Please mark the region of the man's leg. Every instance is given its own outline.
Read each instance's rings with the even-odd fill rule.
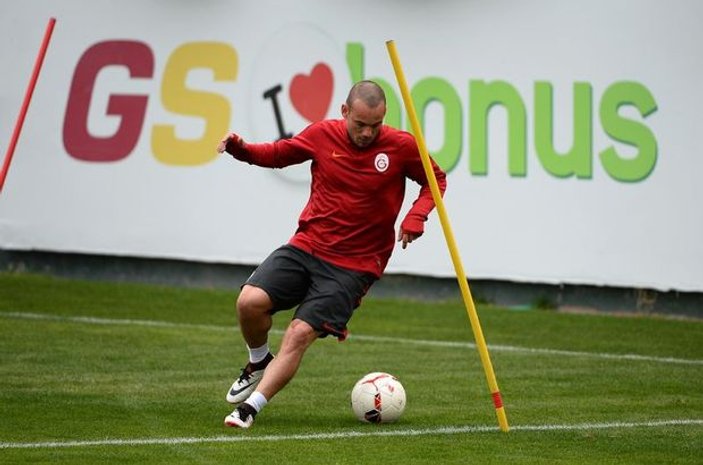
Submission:
[[[295,318],[289,325],[285,332],[279,351],[276,358],[270,362],[264,373],[263,377],[256,390],[264,396],[268,401],[277,393],[293,378],[299,367],[305,352],[312,343],[319,337],[319,333],[312,328],[307,322]]]
[[[241,332],[248,347],[253,348],[260,347],[268,343],[268,333],[272,325],[272,317],[271,312],[273,304],[268,294],[262,289],[258,287],[249,285],[244,285],[236,304],[237,314]]]
[[[239,378],[235,380],[227,394],[226,400],[231,403],[237,404],[248,398],[263,376],[264,370],[273,358],[268,346],[268,332],[272,325],[271,311],[273,304],[267,293],[259,287],[248,285],[244,285],[237,301],[237,312],[240,328],[249,351],[249,363],[243,368]]]
[[[263,377],[254,392],[229,415],[225,419],[225,425],[234,427],[249,428],[253,423],[255,416],[268,402],[274,396],[292,379],[300,365],[304,354],[308,347],[319,337],[319,333],[312,328],[308,323],[295,318],[289,325],[284,335],[277,357],[270,362],[263,373]]]

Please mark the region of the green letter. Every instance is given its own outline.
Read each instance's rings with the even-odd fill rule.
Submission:
[[[441,149],[434,152],[433,157],[439,166],[447,172],[454,168],[460,158],[462,146],[461,136],[462,120],[462,112],[460,99],[456,91],[445,79],[430,77],[419,81],[412,89],[411,96],[417,110],[420,126],[423,132],[426,133],[426,122],[425,113],[429,103],[438,102],[444,107],[444,142]]]
[[[652,171],[656,163],[658,150],[656,138],[651,130],[642,123],[619,116],[619,108],[625,105],[631,105],[637,108],[643,118],[656,111],[657,105],[650,91],[640,83],[628,81],[629,82],[617,82],[608,87],[601,98],[600,107],[600,120],[606,133],[613,139],[639,149],[634,157],[622,157],[612,146],[600,152],[599,156],[605,169],[611,177],[619,181],[628,182],[637,182],[646,178]]]
[[[590,83],[574,83],[573,114],[573,142],[570,150],[565,153],[557,153],[554,147],[553,128],[554,124],[553,97],[552,85],[548,82],[535,82],[534,112],[535,118],[535,146],[538,157],[545,170],[557,177],[567,177],[575,175],[579,178],[591,178],[592,172],[592,115],[591,100],[592,91]]]
[[[499,104],[504,105],[508,113],[509,139],[508,149],[509,153],[509,171],[511,176],[525,177],[526,173],[526,112],[524,104],[519,94],[515,88],[505,81],[494,81],[490,83],[479,80],[471,80],[470,85],[470,126],[469,130],[470,148],[469,154],[470,172],[477,175],[487,175],[487,156],[488,114],[493,106]]]

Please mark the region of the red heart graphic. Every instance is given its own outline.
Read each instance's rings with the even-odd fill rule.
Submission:
[[[312,69],[310,75],[300,74],[296,74],[291,81],[290,86],[289,96],[292,103],[297,112],[309,121],[314,122],[322,120],[327,114],[331,102],[333,91],[333,75],[329,66],[324,63],[317,63]]]

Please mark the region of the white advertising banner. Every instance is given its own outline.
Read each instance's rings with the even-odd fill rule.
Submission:
[[[144,1],[32,0],[0,2],[0,60],[4,63],[0,83],[0,149],[6,150],[48,18],[56,17],[56,27],[0,200],[0,249],[41,250],[255,264],[294,233],[297,217],[308,198],[308,164],[278,171],[250,166],[214,152],[218,140],[230,128],[252,142],[270,141],[296,133],[320,118],[337,118],[351,83],[360,79],[375,79],[388,91],[387,125],[410,128],[384,42],[395,40],[431,154],[448,173],[446,207],[468,277],[544,283],[572,283],[703,292],[703,155],[700,142],[703,64],[703,3],[697,1],[533,0],[411,2],[407,1]],[[423,237],[406,250],[397,249],[386,271],[447,277],[454,274],[439,221],[433,213]],[[409,182],[406,206],[417,194],[418,186]]]

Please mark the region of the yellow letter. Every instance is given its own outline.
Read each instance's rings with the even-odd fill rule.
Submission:
[[[230,120],[230,105],[228,100],[222,96],[214,93],[193,90],[186,87],[186,81],[189,71],[196,68],[212,69],[214,81],[235,81],[238,73],[238,56],[236,50],[227,44],[214,42],[185,43],[172,52],[165,67],[161,89],[161,97],[164,108],[175,113],[200,117],[205,120],[205,132],[199,139],[177,139],[173,125],[154,125],[152,132],[152,150],[156,158],[163,163],[168,165],[191,166],[204,164],[217,157],[213,144],[227,132]]]

